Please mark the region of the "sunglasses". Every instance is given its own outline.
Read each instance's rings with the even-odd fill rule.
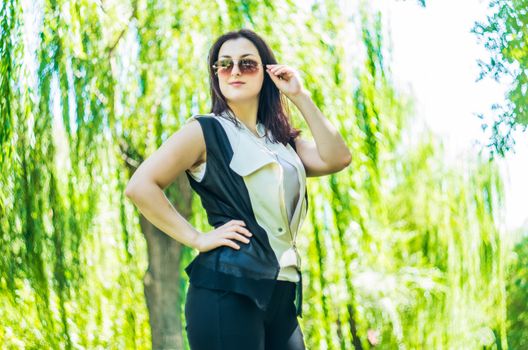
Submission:
[[[229,58],[220,59],[213,64],[212,66],[216,75],[219,75],[223,77],[226,77],[230,75],[233,69],[235,63],[233,59]],[[238,60],[237,64],[241,74],[247,74],[251,75],[257,73],[259,69],[259,66],[262,66],[262,64],[252,59],[246,58]]]

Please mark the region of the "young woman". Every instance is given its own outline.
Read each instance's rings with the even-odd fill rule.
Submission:
[[[326,175],[340,171],[350,163],[351,155],[343,139],[312,101],[294,68],[277,62],[270,48],[260,36],[247,28],[222,35],[213,44],[208,55],[212,104],[211,114],[194,115],[136,170],[127,187],[126,193],[150,222],[183,244],[197,249],[199,253],[185,269],[190,281],[185,304],[186,329],[190,346],[194,350],[234,349],[255,350],[296,350],[305,348],[303,336],[296,316],[302,317],[302,281],[300,256],[296,246],[296,238],[307,211],[306,177]],[[163,191],[182,172],[186,173],[191,186],[200,197],[210,225],[216,229],[206,233],[199,232],[178,213],[164,195]],[[308,125],[315,141],[300,138],[300,131],[293,128],[283,108],[284,95],[300,110]]]

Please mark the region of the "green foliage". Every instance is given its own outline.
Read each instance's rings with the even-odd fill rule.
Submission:
[[[315,2],[308,11],[291,1],[229,1],[223,6],[216,2],[47,0],[40,10],[42,22],[36,30],[40,41],[35,49],[34,66],[23,60],[24,52],[33,52],[26,32],[32,12],[14,0],[1,3],[0,24],[2,32],[0,72],[1,141],[0,208],[0,310],[3,316],[0,328],[0,343],[6,348],[150,349],[150,332],[142,282],[148,254],[136,212],[122,193],[133,169],[173,133],[191,114],[208,112],[207,50],[213,39],[228,30],[246,26],[265,36],[280,61],[298,68],[317,105],[345,137],[354,157],[348,169],[331,176],[309,179],[309,214],[299,241],[303,257],[304,317],[300,320],[308,348],[349,349],[369,348],[368,330],[378,332],[379,348],[441,349],[508,348],[507,340],[522,345],[521,324],[511,323],[512,337],[507,336],[505,258],[510,244],[500,228],[503,188],[495,164],[475,157],[464,160],[464,166],[446,163],[442,146],[431,133],[411,134],[412,101],[392,86],[381,13],[373,13],[364,1],[351,15],[335,1]],[[203,232],[208,227],[198,199],[194,198],[191,223]],[[183,271],[195,253],[184,248],[180,268],[182,292],[188,284]],[[309,133],[308,127],[296,109],[290,108],[294,124]],[[508,289],[520,304],[524,290],[508,285]],[[522,276],[522,265],[516,264],[509,270],[512,276]],[[514,320],[521,308],[512,304],[509,315]]]
[[[528,252],[528,237],[526,236],[520,242],[515,245],[512,262],[508,269],[507,283],[508,301],[508,343],[512,349],[521,349],[528,344]]]
[[[481,69],[479,80],[488,75],[497,81],[505,80],[512,84],[506,94],[504,104],[495,104],[491,107],[495,114],[491,126],[490,147],[493,155],[497,154],[502,156],[516,144],[512,134],[518,127],[525,131],[528,126],[527,92],[528,88],[528,0],[492,0],[489,4],[490,14],[484,23],[480,22],[475,23],[472,31],[490,52],[491,56],[488,62],[479,60],[479,65]],[[483,128],[485,129],[491,125],[484,123]],[[479,115],[480,119],[484,119],[484,115]]]

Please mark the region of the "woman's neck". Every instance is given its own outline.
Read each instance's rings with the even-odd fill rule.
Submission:
[[[250,103],[244,104],[239,103],[235,104],[228,104],[231,109],[234,113],[236,118],[245,125],[252,131],[256,133],[257,116],[258,108],[258,104],[254,103]]]

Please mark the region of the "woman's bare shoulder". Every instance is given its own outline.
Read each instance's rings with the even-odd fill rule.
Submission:
[[[148,158],[143,161],[135,172],[133,176],[140,181],[146,180],[154,182],[163,189],[170,185],[181,173],[199,164],[206,154],[205,139],[200,123],[190,121],[194,116],[186,121],[183,125],[166,140],[162,144],[159,148],[152,153]]]

